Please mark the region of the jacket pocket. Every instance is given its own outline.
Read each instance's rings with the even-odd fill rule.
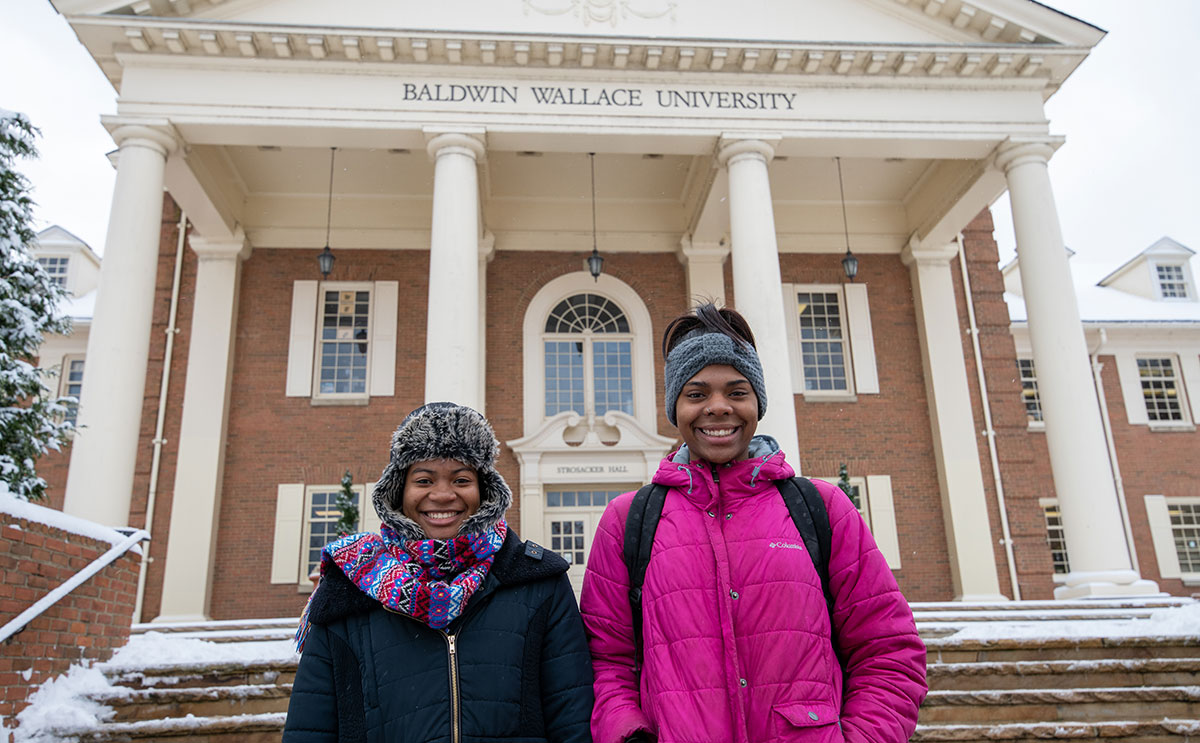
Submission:
[[[801,732],[804,740],[818,741],[835,743],[843,740],[839,719],[839,709],[834,705],[818,702],[798,702],[778,705],[773,708],[773,720],[776,736],[785,740],[798,739]]]

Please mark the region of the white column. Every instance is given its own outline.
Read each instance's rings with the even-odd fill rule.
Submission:
[[[484,156],[484,147],[476,137],[460,133],[445,133],[434,136],[428,145],[428,152],[435,161],[427,322],[425,401],[449,401],[477,408],[481,405],[479,259],[479,212],[477,160]]]
[[[736,308],[748,321],[756,339],[758,353],[763,365],[768,401],[767,411],[757,430],[775,437],[784,451],[794,464],[800,462],[800,454],[791,377],[778,250],[767,165],[773,154],[773,145],[761,139],[744,139],[723,137],[717,159],[728,171],[733,284]]]
[[[208,619],[211,581],[222,490],[224,456],[235,337],[241,263],[251,251],[241,234],[234,241],[209,241],[194,236],[188,240],[198,259],[192,323],[188,340],[188,360],[160,610],[156,621],[199,621]]]
[[[478,242],[479,300],[479,366],[480,370],[478,382],[479,389],[477,401],[479,406],[475,409],[486,416],[486,388],[487,384],[486,373],[487,363],[486,332],[488,311],[487,300],[487,267],[495,255],[495,235],[488,230]]]
[[[680,242],[678,257],[686,270],[688,302],[693,305],[711,300],[719,306],[725,303],[724,263],[731,253],[727,240],[722,239],[718,242],[698,242],[693,240],[691,236],[685,236]]]
[[[937,470],[955,599],[965,601],[1001,601],[1006,599],[1000,592],[992,535],[989,521],[977,435],[975,428],[950,262],[957,254],[957,244],[925,247],[911,241],[900,256],[910,271]]]
[[[87,347],[86,366],[78,418],[79,428],[72,445],[64,511],[102,524],[122,526],[130,524],[129,513],[141,424],[161,230],[165,161],[177,142],[168,130],[140,125],[118,126],[111,134],[119,146],[118,166],[97,299]]]
[[[1007,179],[1034,362],[1036,368],[1053,479],[1061,513],[1071,569],[1064,585],[1055,590],[1056,599],[1094,596],[1142,595],[1159,591],[1155,583],[1143,579],[1132,567],[1124,532],[1078,309],[1047,166],[1053,149],[1048,143],[1009,141],[998,150],[996,163]]]

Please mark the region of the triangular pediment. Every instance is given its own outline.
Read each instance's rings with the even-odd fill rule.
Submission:
[[[414,0],[347,0],[337,3],[317,0],[55,0],[54,5],[66,15],[99,15],[165,19],[171,18],[271,26],[301,26],[316,29],[388,29],[397,31],[460,32],[641,38],[751,42],[791,42],[926,45],[955,44],[1028,44],[1093,45],[1104,32],[1035,1],[1025,0],[996,0],[968,3],[955,0],[743,0],[735,5],[725,0],[454,0],[433,3]]]

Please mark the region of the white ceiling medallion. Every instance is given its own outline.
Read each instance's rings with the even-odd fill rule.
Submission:
[[[522,0],[525,12],[533,11],[545,15],[555,16],[571,13],[581,18],[585,26],[593,23],[610,25],[616,27],[619,19],[626,19],[631,16],[647,19],[654,19],[670,16],[671,20],[675,19],[674,14],[677,4],[668,0],[560,0],[556,3],[551,0],[540,2],[533,0]]]

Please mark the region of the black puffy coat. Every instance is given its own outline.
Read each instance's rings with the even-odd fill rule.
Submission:
[[[388,609],[359,590],[335,565],[329,565],[309,607],[310,629],[294,683],[282,743],[389,743],[503,741],[587,742],[593,700],[591,664],[584,629],[566,573],[569,565],[557,554],[521,540],[510,530],[481,588],[471,597],[463,614],[442,631]]]

